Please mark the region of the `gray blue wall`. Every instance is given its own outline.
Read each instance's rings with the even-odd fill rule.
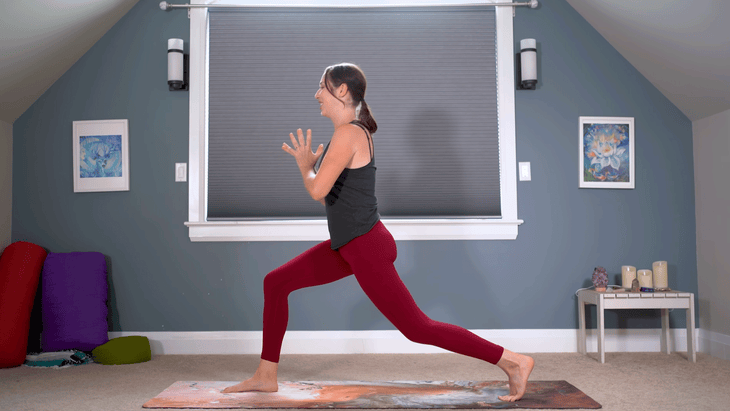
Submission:
[[[13,143],[12,124],[0,120],[0,250],[2,250],[11,243],[12,201],[12,151]]]
[[[517,160],[532,162],[532,182],[518,182],[518,216],[525,221],[515,241],[399,241],[396,267],[420,307],[432,318],[472,329],[566,329],[577,328],[576,289],[589,286],[594,266],[606,266],[614,285],[622,264],[650,269],[653,260],[669,260],[670,287],[697,293],[692,140],[692,123],[563,0],[542,2],[538,10],[518,9],[515,21],[515,49],[521,38],[534,37],[539,41],[539,85],[536,91],[516,91]],[[12,240],[33,241],[52,252],[97,251],[105,254],[110,265],[110,331],[197,331],[260,330],[263,304],[262,281],[265,274],[312,246],[313,242],[191,243],[187,234],[187,184],[174,182],[174,162],[188,162],[188,93],[168,91],[166,81],[166,39],[181,36],[189,46],[189,21],[184,11],[162,12],[154,1],[139,3],[14,123]],[[634,116],[636,129],[636,190],[578,189],[578,117],[583,116]],[[72,121],[77,120],[129,119],[131,191],[74,194],[72,174]],[[332,284],[291,294],[289,330],[377,330],[394,328],[380,315],[351,278]],[[660,327],[658,312],[643,311],[630,314],[607,313],[607,327]],[[683,312],[671,313],[672,327],[684,327]]]

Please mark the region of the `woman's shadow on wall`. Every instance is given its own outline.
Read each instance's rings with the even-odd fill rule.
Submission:
[[[403,193],[408,199],[398,204],[393,204],[389,198],[378,198],[382,217],[454,216],[453,206],[459,204],[464,204],[467,200],[466,196],[457,194],[468,192],[468,183],[454,138],[457,131],[457,125],[453,117],[446,111],[434,108],[428,108],[414,112],[405,128],[401,142],[407,146],[408,153],[402,161],[391,162],[396,170],[385,170],[381,164],[379,170],[383,170],[384,178],[378,180],[378,185],[390,186],[390,192]],[[428,141],[427,136],[436,134],[439,145]]]

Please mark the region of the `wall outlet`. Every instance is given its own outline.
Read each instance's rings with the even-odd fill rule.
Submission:
[[[519,180],[522,181],[531,181],[531,175],[530,162],[519,162]]]
[[[176,163],[175,166],[175,181],[178,182],[186,182],[187,180],[187,163]]]

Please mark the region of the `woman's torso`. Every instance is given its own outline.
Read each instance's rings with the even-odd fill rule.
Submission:
[[[325,198],[325,203],[330,234],[333,249],[337,249],[354,238],[368,232],[379,220],[379,215],[377,211],[377,200],[375,196],[375,180],[374,149],[370,134],[358,124],[352,123],[363,129],[364,138],[358,140],[355,154],[347,166],[338,177],[329,193]],[[328,144],[320,160],[327,154]]]

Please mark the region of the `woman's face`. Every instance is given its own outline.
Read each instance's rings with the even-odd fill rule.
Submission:
[[[335,97],[327,88],[325,82],[325,78],[326,74],[323,75],[320,81],[318,90],[315,94],[315,99],[317,99],[320,105],[321,115],[324,116],[329,117],[339,108],[341,108],[337,105],[342,106],[342,102]]]

